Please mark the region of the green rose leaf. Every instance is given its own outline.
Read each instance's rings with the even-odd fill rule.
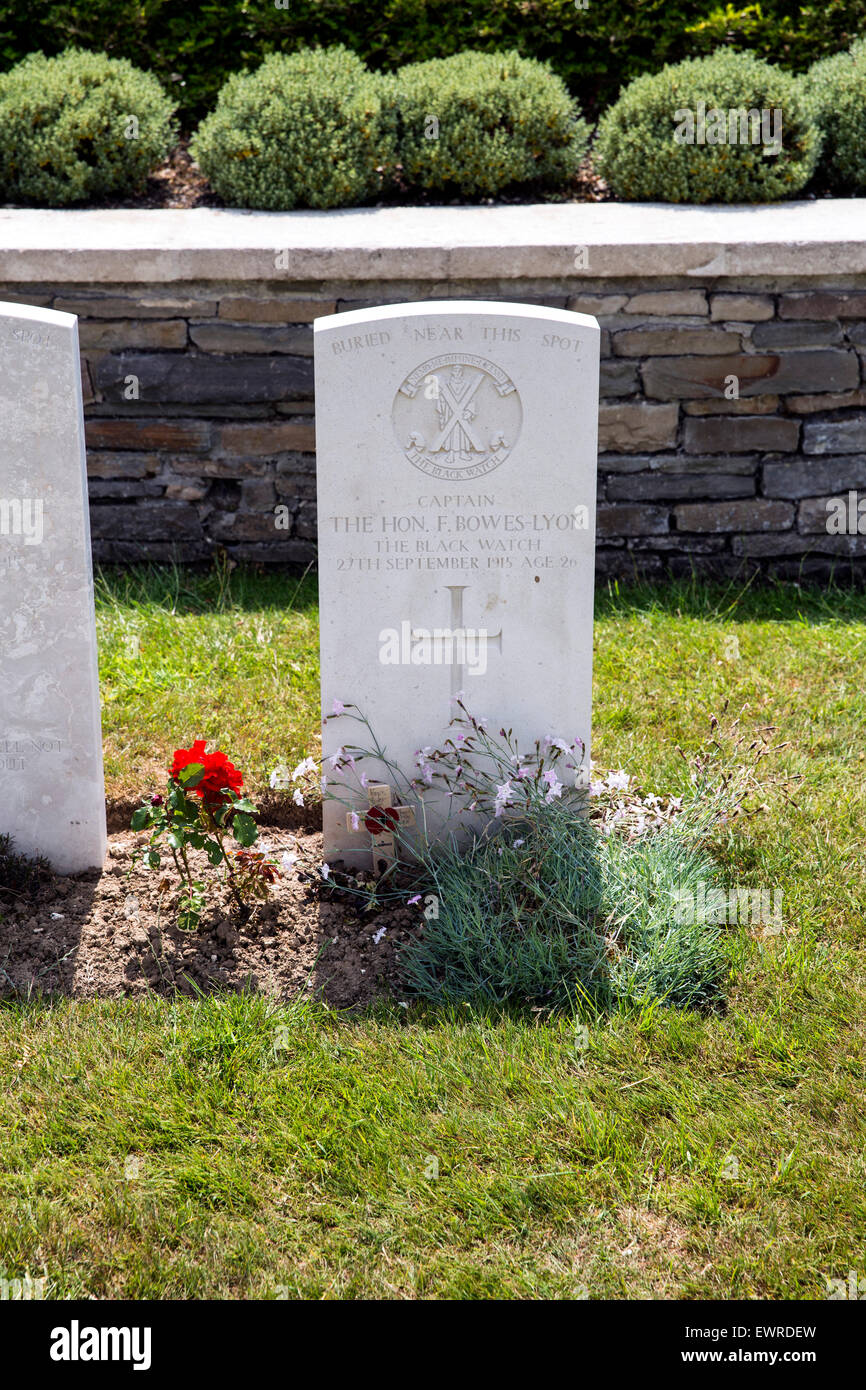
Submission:
[[[204,765],[192,763],[180,770],[177,779],[185,790],[193,789],[198,786],[204,778],[205,772]]]
[[[250,815],[242,812],[235,815],[232,829],[236,840],[244,847],[248,847],[255,843],[258,835],[258,828]]]

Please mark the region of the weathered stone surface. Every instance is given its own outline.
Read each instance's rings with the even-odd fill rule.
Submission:
[[[19,304],[30,308],[39,307],[51,307],[55,295],[42,291],[42,286],[17,287],[17,292],[9,288],[9,282],[0,285],[0,291],[3,301],[12,304]]]
[[[779,317],[783,319],[833,319],[866,318],[866,293],[854,291],[840,291],[818,290],[806,292],[795,292],[782,295],[779,302]]]
[[[803,500],[799,505],[797,524],[800,533],[830,536],[834,533],[829,530],[828,523],[837,513],[840,500],[845,503],[845,519],[852,533],[858,534],[861,521],[866,525],[866,518],[862,517],[859,510],[859,504],[863,494],[856,495],[854,499],[848,499],[848,488],[834,490],[832,495],[824,497],[811,497]]]
[[[866,387],[848,392],[797,396],[789,396],[785,402],[787,410],[799,414],[807,414],[849,408],[866,409]]]
[[[768,389],[779,394],[819,390],[843,390],[859,385],[859,362],[855,351],[828,348],[779,354],[746,354],[715,358],[685,357],[652,359],[641,367],[645,393],[652,399],[697,398],[724,394],[727,378],[738,377],[740,395],[766,394]]]
[[[99,504],[91,507],[90,515],[92,535],[101,539],[152,540],[198,537],[202,535],[202,526],[198,511],[193,507],[177,502],[162,501],[137,503],[130,505]]]
[[[82,320],[79,331],[82,348],[121,348],[184,349],[187,345],[187,323],[181,319],[144,319],[140,320],[120,319],[92,320]]]
[[[624,403],[612,405],[602,404],[599,409],[599,451],[634,452],[674,447],[676,443],[678,419],[678,407],[674,404],[657,405],[643,402]]]
[[[241,483],[241,506],[245,511],[254,512],[272,512],[276,501],[276,494],[273,478],[246,479]]]
[[[311,323],[316,318],[336,312],[336,302],[332,299],[295,299],[275,295],[268,297],[236,296],[229,295],[221,298],[219,305],[219,318],[232,321],[266,324],[273,323],[286,323],[290,324]]]
[[[806,420],[803,426],[803,453],[811,454],[866,453],[866,419],[862,414],[857,416],[833,420]]]
[[[170,541],[152,541],[141,538],[136,540],[95,538],[93,544],[93,556],[96,563],[116,565],[132,565],[144,563],[165,564],[185,564],[202,563],[211,560],[215,547],[214,543],[206,538],[195,540],[178,537]]]
[[[313,345],[312,327],[281,327],[241,325],[222,323],[192,325],[189,331],[192,342],[203,351],[222,354],[241,353],[279,353],[312,356]]]
[[[866,322],[859,322],[851,324],[846,324],[845,329],[847,340],[861,348],[866,346]]]
[[[683,532],[740,532],[778,530],[786,529],[792,525],[794,516],[794,507],[787,502],[758,498],[750,500],[693,504],[685,504],[675,507],[676,529]]]
[[[765,290],[769,282],[782,277],[860,276],[866,273],[862,201],[821,199],[780,205],[717,208],[701,206],[560,203],[469,207],[349,208],[330,219],[308,214],[253,213],[225,208],[90,210],[70,213],[23,209],[5,215],[5,244],[15,252],[6,257],[19,284],[95,286],[130,284],[142,277],[165,294],[186,295],[188,283],[235,285],[243,281],[251,295],[282,281],[288,294],[312,282],[339,287],[332,297],[359,295],[351,284],[376,285],[386,278],[421,285],[424,298],[444,283],[452,294],[461,280],[501,281],[506,266],[509,280],[539,282],[539,295],[576,288],[595,293],[627,280],[632,292],[688,276],[687,288],[700,288],[711,277],[718,288],[722,277],[739,288]],[[289,254],[285,272],[276,265],[275,250],[281,242]],[[575,267],[575,247],[590,249],[586,268]],[[514,296],[526,290],[519,284],[507,287]]]
[[[626,549],[614,549],[609,541],[606,546],[596,551],[596,573],[604,577],[631,580],[652,578],[660,576],[664,570],[663,558],[656,554],[637,553]]]
[[[87,406],[93,403],[95,399],[95,395],[94,391],[88,363],[86,359],[81,356],[80,361],[83,405]]]
[[[595,416],[598,399],[599,325],[591,318],[527,304],[451,301],[405,304],[316,321],[319,556],[323,710],[330,712],[334,699],[351,699],[365,714],[396,767],[412,773],[422,727],[425,742],[438,743],[453,715],[453,696],[462,688],[473,705],[481,699],[526,747],[538,729],[567,725],[588,743],[596,481]],[[449,623],[457,630],[483,623],[482,663],[452,654],[436,662],[412,641],[412,630]],[[346,825],[345,807],[324,799],[324,854],[370,861],[370,845]],[[435,793],[424,801],[426,826],[436,834],[453,808]],[[347,733],[331,719],[321,731],[326,766]],[[383,648],[383,628],[405,632],[404,647],[393,662]],[[313,528],[313,509],[305,506],[294,519],[298,535]],[[575,525],[577,506],[584,507],[586,524]]]
[[[312,419],[293,420],[232,424],[223,425],[219,434],[219,446],[223,451],[239,455],[273,455],[287,451],[315,451],[315,426]]]
[[[783,320],[756,324],[751,335],[751,341],[757,348],[787,348],[816,347],[840,344],[842,340],[842,330],[835,321],[805,321]]]
[[[0,310],[0,646],[0,834],[11,835],[16,851],[31,858],[41,854],[62,874],[102,868],[105,849],[105,811],[99,693],[78,334],[74,317],[48,309],[2,302]]]
[[[720,293],[711,295],[710,317],[714,321],[761,321],[774,318],[774,306],[772,297],[767,295],[751,294]]]
[[[217,539],[227,541],[278,541],[287,534],[277,528],[277,519],[273,507],[269,511],[256,513],[228,512],[212,518],[209,523],[209,531]]]
[[[725,397],[683,402],[684,414],[697,417],[724,415],[745,415],[749,416],[773,414],[779,410],[780,397],[772,395],[729,399]]]
[[[122,480],[105,480],[89,475],[88,492],[90,500],[114,498],[128,500],[143,497],[158,497],[171,495],[161,482]]]
[[[846,491],[850,488],[866,487],[866,453],[826,459],[775,463],[766,463],[763,468],[762,489],[766,496],[792,499]]]
[[[624,294],[611,295],[599,294],[584,294],[569,297],[565,306],[570,311],[597,317],[616,314],[622,310],[628,300],[628,296]]]
[[[638,293],[630,298],[624,311],[629,314],[702,316],[707,314],[707,296],[703,290],[669,290],[667,291],[651,291]],[[611,312],[609,309],[600,312]]]
[[[145,356],[132,354],[107,357],[96,366],[95,374],[96,384],[109,401],[123,401],[127,378],[137,378],[140,399],[186,403],[278,401],[312,394],[313,368],[311,359],[288,356],[200,356],[154,354]]]
[[[296,452],[292,452],[281,456],[276,460],[275,467],[277,475],[293,473],[301,473],[315,476],[316,470],[316,460],[311,454]]]
[[[599,473],[633,474],[645,471],[654,471],[680,474],[687,473],[722,473],[748,476],[756,474],[758,464],[758,456],[734,455],[718,455],[700,456],[681,454],[640,454],[630,455],[610,453],[599,455],[598,464]]]
[[[297,513],[293,529],[295,535],[302,539],[315,540],[317,536],[317,508],[315,500],[302,503]]]
[[[275,482],[276,493],[280,502],[295,500],[315,500],[316,494],[316,480],[314,475],[296,474],[277,475]]]
[[[170,499],[185,502],[201,502],[207,497],[209,489],[207,483],[188,480],[184,481],[167,482],[165,486],[165,496]]]
[[[629,551],[643,551],[647,550],[673,552],[678,551],[686,558],[692,555],[705,555],[716,554],[724,550],[728,544],[728,538],[724,536],[705,536],[699,537],[691,536],[686,539],[672,531],[669,535],[630,538],[627,543]]]
[[[236,458],[190,458],[174,457],[171,461],[172,472],[184,476],[218,479],[236,479],[255,476],[266,476],[269,466],[268,461]]]
[[[612,336],[614,353],[620,356],[676,356],[686,353],[718,356],[739,351],[741,347],[741,335],[719,328],[689,325],[683,326],[666,325],[657,327],[644,327],[615,332]]]
[[[756,490],[755,478],[742,475],[728,475],[716,472],[703,474],[681,473],[677,474],[656,472],[644,474],[609,477],[606,487],[608,499],[612,501],[665,500],[682,500],[698,498],[737,498],[753,496]]]
[[[612,396],[619,396],[636,394],[639,389],[638,369],[637,364],[621,361],[602,360],[600,370],[600,394],[602,398]]]
[[[92,418],[86,422],[86,441],[88,449],[125,450],[175,450],[185,452],[204,452],[211,446],[211,426],[204,421],[127,418],[120,419]]]
[[[685,421],[684,445],[687,452],[702,453],[752,452],[794,452],[798,446],[800,426],[799,421],[767,416],[749,417],[748,416],[690,418]]]
[[[597,510],[597,533],[600,539],[608,540],[612,537],[619,536],[623,537],[666,533],[669,529],[669,510],[665,508],[641,505],[600,505]]]
[[[142,296],[100,296],[59,298],[55,307],[77,315],[83,320],[96,319],[145,319],[184,318],[190,315],[209,317],[216,313],[217,304],[215,299],[189,299],[148,295],[146,291]]]
[[[866,555],[866,537],[822,534],[808,535],[789,532],[782,535],[751,535],[733,538],[732,549],[736,555],[763,557],[814,554],[835,555],[841,557]]]
[[[87,451],[87,470],[89,478],[116,479],[140,479],[157,474],[162,464],[158,455],[145,453],[99,452],[92,450]]]

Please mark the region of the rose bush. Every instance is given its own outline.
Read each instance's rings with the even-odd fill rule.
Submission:
[[[149,846],[140,855],[151,869],[161,869],[164,846],[170,852],[181,881],[178,924],[185,930],[197,928],[207,903],[207,883],[195,876],[189,857],[190,849],[203,851],[210,866],[224,871],[225,880],[241,916],[249,915],[249,903],[267,899],[269,887],[280,875],[278,868],[261,853],[250,850],[257,840],[256,807],[242,795],[243,775],[220,749],[208,754],[205,740],[195,740],[189,748],[176,750],[168,775],[167,794],[154,796],[133,813],[132,828],[137,831],[150,830]]]

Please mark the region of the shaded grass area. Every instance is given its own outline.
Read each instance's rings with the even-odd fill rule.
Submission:
[[[864,810],[866,595],[778,587],[747,591],[681,584],[602,591],[597,600],[594,757],[636,774],[647,790],[677,792],[687,774],[675,744],[693,748],[727,699],[749,729],[773,722],[791,742],[780,764],[803,779],[793,806],[773,796],[759,819],[728,830],[714,848],[727,882],[783,891],[783,933],[730,928],[728,1008],[717,1016],[654,1008],[598,1021],[383,1006],[360,1017],[335,1016],[307,1004],[280,1008],[253,996],[191,1001],[14,1003],[0,1010],[0,1263],[9,1277],[47,1272],[54,1295],[110,1297],[712,1297],[825,1298],[827,1279],[864,1274],[864,1152]],[[143,767],[195,733],[217,739],[260,779],[273,759],[305,751],[317,726],[314,586],[288,577],[161,575],[103,576],[99,599],[109,765],[117,787],[128,793]],[[123,656],[131,626],[142,640],[139,659]]]

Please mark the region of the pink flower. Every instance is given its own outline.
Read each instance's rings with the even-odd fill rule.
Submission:
[[[545,801],[548,805],[556,798],[561,797],[563,785],[558,779],[555,772],[551,770],[543,774],[543,779],[548,785],[548,790],[545,796]]]
[[[496,796],[494,804],[495,808],[495,816],[500,817],[503,813],[505,807],[513,801],[513,792],[510,781],[506,781],[504,784],[497,786]]]

